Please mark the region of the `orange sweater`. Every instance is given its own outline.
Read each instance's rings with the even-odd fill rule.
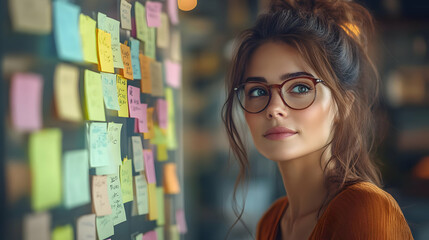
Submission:
[[[397,203],[391,195],[379,188],[373,184],[366,182],[360,182],[347,187],[341,192],[330,202],[325,211],[319,219],[308,240],[341,239],[346,239],[350,240],[359,239],[375,239],[402,240],[413,239],[410,229]],[[274,203],[259,221],[257,229],[257,240],[275,240],[279,231],[279,223],[288,204],[288,197],[282,197]]]

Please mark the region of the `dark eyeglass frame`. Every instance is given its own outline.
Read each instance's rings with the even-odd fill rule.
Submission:
[[[296,76],[285,80],[283,83],[279,84],[271,84],[269,85],[263,82],[255,81],[249,81],[241,84],[237,87],[233,89],[235,91],[238,101],[239,102],[242,109],[249,113],[255,114],[259,113],[263,111],[267,108],[270,103],[272,95],[272,91],[271,90],[272,88],[276,88],[279,90],[279,94],[284,104],[290,108],[296,110],[303,110],[311,106],[315,100],[317,94],[316,87],[317,83],[322,83],[326,85],[325,81],[314,77],[306,75],[301,75],[303,76]],[[299,78],[305,78],[310,80],[313,82],[315,94],[313,99],[309,105],[304,108],[294,108],[288,105],[285,100],[282,93],[281,89],[286,83],[290,81]],[[266,86],[268,90],[269,94],[269,98],[266,105],[265,106],[262,110],[255,112],[248,111],[242,104],[240,100],[239,94],[239,90],[244,87],[246,83],[257,83]]]

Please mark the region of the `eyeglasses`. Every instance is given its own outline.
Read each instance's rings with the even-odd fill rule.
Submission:
[[[313,103],[316,97],[316,85],[321,82],[324,83],[324,81],[310,76],[298,76],[286,80],[281,84],[273,84],[269,85],[262,82],[250,81],[244,83],[235,88],[234,88],[239,102],[242,108],[249,113],[259,113],[266,109],[270,102],[272,95],[272,89],[276,87],[279,91],[284,104],[293,109],[300,110],[307,108]]]

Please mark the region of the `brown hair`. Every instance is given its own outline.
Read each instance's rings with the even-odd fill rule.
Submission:
[[[227,80],[227,99],[222,110],[222,118],[226,128],[231,148],[240,165],[240,171],[234,189],[234,201],[237,188],[246,177],[249,165],[246,149],[237,129],[235,121],[234,111],[237,107],[237,100],[233,89],[243,81],[243,77],[248,62],[257,48],[267,42],[272,41],[283,42],[295,48],[307,63],[327,85],[330,89],[338,109],[338,121],[334,124],[332,141],[330,142],[332,154],[324,168],[325,183],[328,193],[323,204],[319,210],[318,217],[320,217],[321,210],[327,206],[330,200],[345,187],[356,182],[367,181],[381,187],[381,177],[378,169],[371,159],[370,153],[373,149],[375,137],[373,112],[377,101],[379,82],[378,74],[368,54],[368,37],[372,36],[373,30],[373,21],[371,15],[362,5],[349,1],[332,0],[312,1],[273,1],[268,12],[259,16],[254,27],[246,30],[242,33],[232,60],[231,68]],[[244,207],[233,226],[239,221],[244,210]],[[327,164],[334,166],[332,170],[327,168]]]

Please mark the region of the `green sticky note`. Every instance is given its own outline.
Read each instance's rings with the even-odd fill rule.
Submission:
[[[66,225],[57,227],[53,230],[52,235],[52,240],[74,240],[74,234],[72,225],[68,224]]]
[[[110,122],[109,124],[108,122],[107,133],[107,144],[108,152],[110,152],[107,157],[108,161],[108,165],[106,166],[97,167],[96,170],[96,175],[118,174],[118,166],[122,164],[121,157],[120,140],[120,136],[122,125],[123,124]]]
[[[155,230],[157,234],[157,240],[163,240],[165,239],[164,234],[164,227],[160,226],[162,227],[159,227],[155,228]]]
[[[117,174],[113,175],[109,175],[108,178],[108,183],[109,201],[111,206],[112,212],[112,214],[110,215],[114,225],[116,225],[125,221],[126,221],[126,216],[123,202],[121,189],[119,176],[120,175]]]
[[[128,202],[133,201],[133,192],[132,171],[132,160],[130,159],[125,158],[123,163],[120,167],[120,174],[121,186],[123,202],[124,203]]]
[[[87,120],[100,121],[105,121],[105,115],[103,99],[102,83],[101,76],[99,73],[88,70],[85,70],[84,77],[84,85],[85,99],[87,115]]]
[[[116,74],[106,73],[101,73],[102,85],[104,101],[106,108],[113,110],[120,110],[120,108],[118,100],[118,96],[116,80],[117,78]]]
[[[111,162],[110,154],[108,146],[107,127],[107,122],[92,122],[89,126],[89,134],[90,166],[95,167],[108,166]]]
[[[138,215],[146,214],[149,212],[149,208],[148,201],[149,201],[148,196],[148,185],[144,176],[142,175],[138,175],[134,177],[135,179],[136,193],[137,207]]]
[[[165,223],[165,213],[164,196],[164,192],[163,187],[157,187],[156,190],[157,204],[158,208],[158,212],[157,225],[160,226],[164,225]]]
[[[154,124],[154,133],[155,133],[153,138],[151,140],[150,138],[150,143],[154,145],[165,144],[163,145],[167,144],[167,138],[163,132],[162,131],[160,127],[156,124]]]
[[[90,17],[83,14],[80,14],[79,20],[80,28],[80,32],[82,45],[83,55],[83,59],[88,62],[98,64],[97,52],[96,41],[96,21],[94,20]]]
[[[114,235],[114,227],[113,222],[111,218],[111,215],[107,215],[107,216],[96,217],[97,232],[98,238],[100,240],[102,240]]]
[[[136,30],[137,38],[142,41],[147,42],[148,33],[148,29],[146,21],[146,13],[145,8],[140,2],[136,1],[135,4],[135,14],[136,26]]]
[[[148,28],[147,40],[145,42],[145,55],[153,59],[156,59],[156,41],[155,28],[151,27],[153,28]]]
[[[33,210],[38,211],[45,210],[56,206],[61,203],[61,197],[62,193],[61,188],[62,184],[61,177],[61,162],[62,140],[62,132],[58,129],[45,129],[40,131],[32,133],[29,138],[29,157],[32,180],[32,199],[31,201]]]
[[[167,147],[169,150],[173,150],[177,149],[176,131],[175,126],[175,113],[174,100],[173,89],[171,88],[166,88],[166,96],[168,116],[167,135]]]
[[[88,150],[75,150],[73,151],[69,151],[64,153],[63,166],[63,170],[64,203],[65,207],[69,209],[86,204],[90,202],[89,175],[89,169]]]
[[[169,231],[170,229],[169,234],[170,232],[170,239],[173,240],[180,240],[180,235],[178,230],[177,225],[171,225]]]

